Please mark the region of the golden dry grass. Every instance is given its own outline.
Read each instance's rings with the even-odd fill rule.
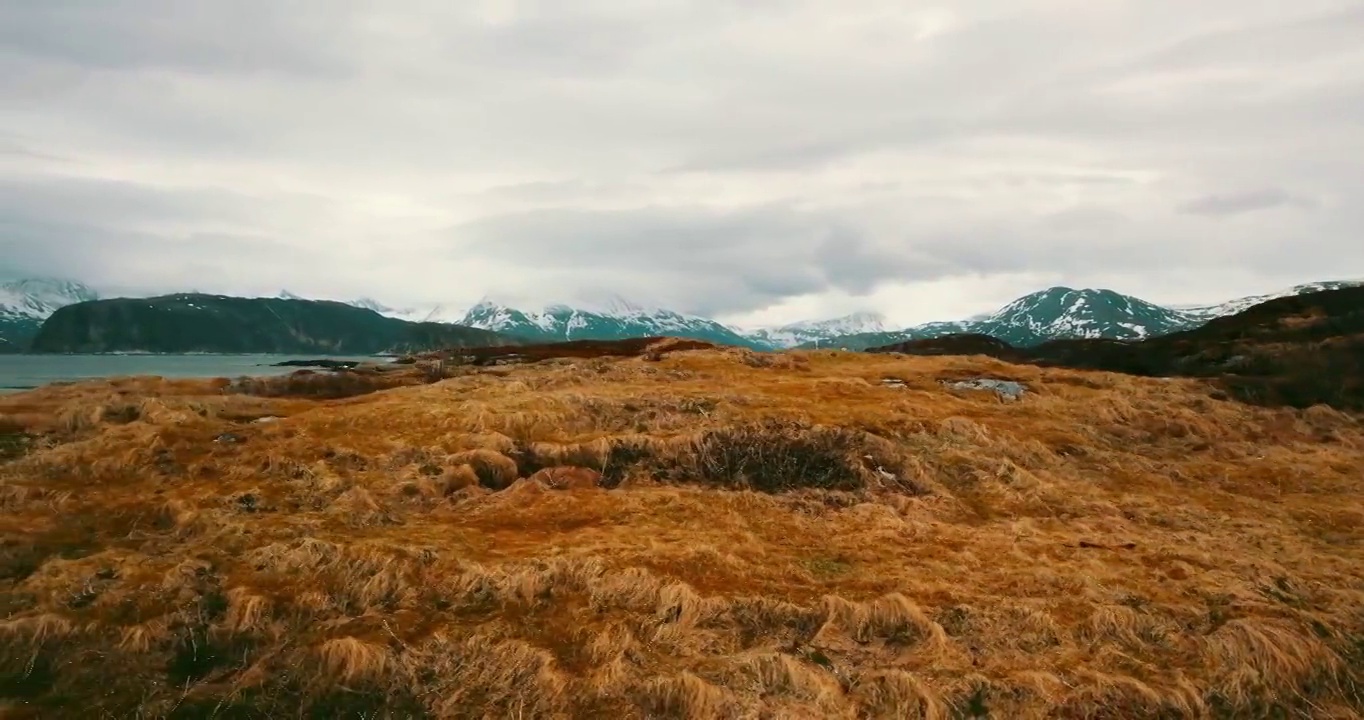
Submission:
[[[1358,417],[1325,408],[1269,409],[1213,400],[1201,383],[1043,369],[979,359],[704,350],[651,358],[567,360],[465,373],[448,380],[336,400],[241,396],[217,383],[139,379],[56,387],[0,398],[3,425],[33,437],[0,473],[0,717],[1008,718],[1359,717],[1364,710],[1364,427]],[[1032,391],[1008,404],[985,392],[947,390],[938,380],[978,375],[1020,380]]]

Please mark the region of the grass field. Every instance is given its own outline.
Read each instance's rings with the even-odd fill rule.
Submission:
[[[982,358],[694,350],[644,358],[551,360],[530,365],[457,369],[439,383],[376,376],[371,394],[357,378],[342,392],[317,392],[325,378],[236,383],[139,379],[66,385],[0,399],[0,717],[1005,718],[1360,717],[1364,697],[1364,423],[1332,408],[1273,409],[1220,400],[1201,382],[1017,366]],[[952,391],[940,381],[979,377],[1020,380],[1030,391],[1015,403],[985,391]]]

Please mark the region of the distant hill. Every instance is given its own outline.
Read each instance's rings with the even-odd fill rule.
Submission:
[[[1352,410],[1364,410],[1364,287],[1349,286],[1270,299],[1229,316],[1217,317],[1195,328],[1140,340],[1118,340],[1103,338],[1057,339],[1029,347],[1013,346],[994,338],[975,334],[907,341],[869,350],[924,355],[983,354],[1011,362],[1162,377],[1175,376],[1214,378],[1236,398],[1247,402],[1304,407],[1319,403]]]
[[[338,302],[277,298],[246,298],[201,294],[177,294],[143,299],[124,298],[83,302],[60,308],[44,321],[31,346],[34,352],[93,353],[103,352],[352,354],[405,353],[452,347],[518,344],[520,340],[485,330],[449,324],[408,322],[383,316],[373,311]]]

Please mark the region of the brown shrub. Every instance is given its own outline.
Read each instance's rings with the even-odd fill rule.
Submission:
[[[858,490],[865,487],[865,478],[856,468],[852,460],[861,445],[858,434],[841,428],[811,428],[794,422],[770,421],[762,424],[722,428],[704,433],[695,444],[676,477],[725,487],[752,489],[762,492],[778,492],[799,488],[811,488],[827,490]]]
[[[503,454],[492,450],[479,449],[453,454],[447,460],[456,467],[463,466],[471,467],[477,476],[479,484],[492,489],[503,489],[520,477],[519,469],[515,461]]]
[[[603,487],[614,488],[632,476],[648,476],[664,482],[705,485],[733,490],[748,489],[769,494],[805,489],[832,491],[858,491],[873,488],[920,494],[928,492],[910,473],[904,472],[891,443],[863,432],[844,428],[815,426],[796,421],[771,419],[709,429],[693,437],[661,439],[646,435],[626,435],[578,445],[560,446],[542,443],[532,445],[523,464],[534,469],[576,464],[600,472]]]
[[[425,375],[417,373],[383,372],[352,370],[325,371],[321,372],[306,369],[279,376],[245,377],[232,381],[223,391],[229,394],[239,394],[263,397],[290,397],[320,399],[338,399],[359,396],[383,390],[419,384],[429,381]]]

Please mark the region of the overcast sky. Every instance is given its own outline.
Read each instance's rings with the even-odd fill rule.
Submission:
[[[899,325],[970,315],[1047,285],[1104,286],[1164,303],[1214,301],[1317,279],[1364,277],[1364,3],[1320,0],[959,0],[934,4],[889,0],[481,0],[0,0],[0,270],[76,278],[115,294],[183,290],[379,299],[390,304],[470,304],[485,295],[517,302],[565,301],[602,291],[750,325],[879,309]]]

